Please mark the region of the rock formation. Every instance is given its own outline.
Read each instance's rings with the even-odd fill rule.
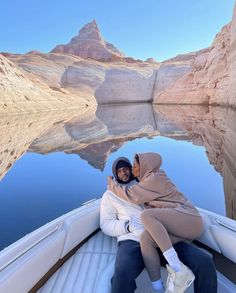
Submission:
[[[124,54],[121,52],[110,43],[106,42],[101,35],[100,31],[95,20],[87,24],[79,31],[79,35],[72,38],[69,44],[65,45],[59,45],[50,52],[55,53],[63,53],[75,55],[84,58],[91,58],[97,60],[106,61],[110,61],[113,59],[119,59],[120,57],[124,57]]]
[[[228,77],[228,61],[230,37],[230,25],[228,23],[216,37],[211,47],[196,53],[192,65],[192,70],[173,83],[171,87],[167,88],[165,92],[158,96],[155,96],[155,102],[160,103],[174,103],[179,104],[183,103],[188,104],[227,104],[229,82]]]
[[[229,85],[228,100],[228,104],[233,106],[236,107],[236,4],[235,4],[232,22],[231,24],[231,28],[230,35],[231,33],[230,44],[229,63]]]
[[[236,106],[236,57],[236,36],[236,9],[235,7],[232,22],[226,25],[222,28],[221,32],[217,34],[213,42],[212,46],[194,53],[178,56],[169,60],[172,61],[176,61],[180,58],[187,61],[187,57],[192,58],[191,71],[187,72],[186,74],[175,80],[163,91],[154,93],[154,103],[163,104],[200,104],[213,105]]]
[[[0,65],[0,73],[2,78],[4,72],[3,81],[0,85],[0,95],[4,97],[0,102],[0,112],[6,111],[5,100],[15,100],[11,104],[15,104],[16,97],[21,96],[18,100],[20,106],[8,107],[8,112],[19,110],[31,111],[35,108],[37,103],[44,106],[39,106],[38,110],[43,109],[45,105],[44,100],[50,101],[48,109],[64,108],[68,105],[73,106],[84,103],[91,104],[134,102],[153,102],[159,104],[196,104],[236,106],[236,69],[236,9],[235,7],[232,22],[224,26],[216,36],[212,45],[208,48],[186,54],[180,54],[175,57],[160,63],[151,58],[145,61],[137,60],[125,56],[111,44],[104,40],[95,21],[87,24],[80,30],[79,35],[74,37],[68,45],[59,45],[48,54],[43,54],[35,50],[23,55],[6,53],[5,56],[13,62],[9,63],[5,57]],[[6,71],[3,66],[11,68],[14,62],[17,73],[13,73],[13,69]],[[24,96],[32,95],[30,101],[35,104],[30,109],[28,100]]]
[[[70,93],[74,96],[83,96],[88,100],[97,102],[98,104],[111,103],[151,101],[153,93],[153,88],[156,76],[156,71],[159,67],[159,64],[141,63],[127,63],[124,61],[106,63],[93,60],[83,59],[77,56],[56,53],[44,54],[11,55],[9,58],[21,69],[25,76],[32,80],[35,84],[39,83],[47,84],[53,91]]]
[[[151,102],[156,94],[168,87],[185,74],[191,70],[191,63],[193,58],[193,54],[186,58],[182,56],[175,60],[160,64],[151,58],[144,62],[140,60],[135,60],[129,57],[125,57],[112,45],[104,41],[102,37],[95,21],[82,28],[78,36],[74,37],[70,44],[64,46],[52,51],[54,53],[44,54],[35,50],[23,55],[15,54],[5,54],[32,83],[41,88],[48,86],[51,92],[61,94],[71,94],[71,96],[79,97],[83,96],[87,100],[87,104],[96,102],[100,104],[108,103],[139,102],[147,101]],[[77,104],[74,102],[69,105]]]
[[[0,113],[10,114],[22,112],[27,113],[63,109],[68,109],[75,108],[83,110],[85,108],[90,104],[95,108],[96,103],[95,99],[86,92],[81,92],[76,94],[73,94],[64,89],[60,88],[56,85],[44,82],[45,80],[45,76],[41,80],[35,75],[22,70],[7,58],[0,54]]]
[[[179,61],[166,62],[162,64],[154,62],[135,62],[131,63],[126,61],[100,62],[100,61],[84,59],[77,56],[57,53],[43,54],[34,53],[36,54],[16,55],[7,56],[22,69],[24,74],[35,83],[40,82],[47,84],[52,89],[59,92],[64,91],[69,92],[74,95],[86,95],[87,99],[94,100],[99,104],[109,103],[146,102],[151,102],[156,95],[172,85],[175,81],[191,71],[191,58],[181,62]]]

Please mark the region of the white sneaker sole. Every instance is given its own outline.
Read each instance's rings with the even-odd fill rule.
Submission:
[[[188,280],[183,288],[183,291],[178,292],[180,293],[184,293],[188,287],[190,287],[193,282],[194,282],[195,278],[194,274],[193,276],[192,274],[191,279]]]

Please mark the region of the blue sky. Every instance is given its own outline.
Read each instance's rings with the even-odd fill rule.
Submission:
[[[173,57],[178,54],[198,50],[211,45],[215,35],[227,23],[231,20],[235,0],[119,0],[92,0],[88,1],[74,0],[13,0],[3,0],[1,4],[0,33],[0,52],[25,53],[33,49],[43,52],[48,52],[58,44],[68,43],[71,38],[76,35],[81,27],[92,20],[96,20],[105,39],[113,44],[128,56],[140,59],[152,57],[160,61]]]

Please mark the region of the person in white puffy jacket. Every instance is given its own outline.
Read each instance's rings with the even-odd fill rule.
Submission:
[[[118,249],[112,281],[112,289],[111,293],[134,293],[136,286],[135,280],[144,268],[144,264],[140,248],[140,235],[144,230],[140,219],[140,215],[144,208],[142,205],[133,204],[121,199],[108,190],[102,196],[100,216],[100,226],[103,232],[108,235],[117,238],[118,244]],[[217,293],[217,284],[216,271],[211,257],[200,249],[188,243],[183,242],[179,242],[173,246],[178,254],[181,261],[191,269],[195,275],[194,288],[194,293]],[[118,183],[132,185],[138,183],[132,174],[132,166],[129,160],[123,156],[114,161],[112,168],[113,174]],[[165,292],[161,280],[152,284],[153,292]],[[162,266],[166,264],[165,259],[161,257],[161,252],[160,254]]]

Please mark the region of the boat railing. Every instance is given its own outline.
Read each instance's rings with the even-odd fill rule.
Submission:
[[[40,243],[53,234],[59,229],[59,225],[56,225],[52,230],[47,233],[39,239],[27,247],[26,249],[22,250],[22,251],[7,262],[1,267],[0,266],[0,271],[4,270],[7,267],[21,257],[29,251]]]
[[[223,222],[221,219],[217,218],[215,219],[217,223],[225,228],[226,228],[234,232],[236,232],[236,228],[233,227]]]

